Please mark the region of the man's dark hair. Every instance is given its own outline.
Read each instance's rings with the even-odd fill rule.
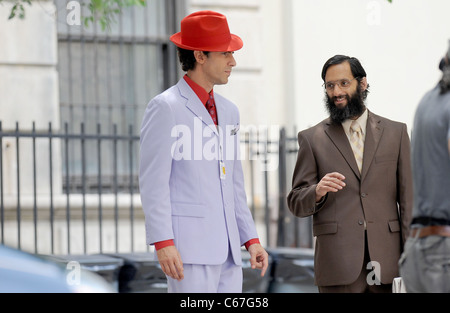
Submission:
[[[193,50],[188,50],[177,47],[178,55],[180,63],[182,67],[182,70],[186,72],[195,68],[196,61]],[[204,51],[203,53],[208,56],[209,52]]]
[[[325,83],[325,79],[326,73],[327,71],[330,66],[340,64],[346,62],[348,62],[350,66],[352,74],[357,80],[359,82],[361,82],[362,78],[367,76],[365,71],[358,59],[356,58],[343,55],[336,55],[327,60],[327,61],[324,65],[322,71],[322,78]],[[364,93],[364,99],[366,99],[367,95],[369,92],[369,83]]]

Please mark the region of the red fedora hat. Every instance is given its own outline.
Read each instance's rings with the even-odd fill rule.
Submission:
[[[219,13],[212,11],[199,11],[186,16],[181,22],[181,31],[171,36],[170,40],[178,47],[189,50],[225,52],[234,51],[241,49],[243,45],[242,39],[236,35],[230,33],[226,17]]]

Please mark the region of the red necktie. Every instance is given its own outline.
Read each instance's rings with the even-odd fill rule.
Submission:
[[[216,110],[214,98],[212,92],[211,94],[210,92],[208,101],[206,103],[206,108],[211,116],[212,119],[216,126],[218,125],[217,113]]]

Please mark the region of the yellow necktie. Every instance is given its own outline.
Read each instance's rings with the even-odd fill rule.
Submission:
[[[353,121],[350,127],[350,140],[352,148],[358,167],[358,168],[361,173],[363,161],[364,143],[362,135],[362,131],[361,127],[356,120],[354,121]]]

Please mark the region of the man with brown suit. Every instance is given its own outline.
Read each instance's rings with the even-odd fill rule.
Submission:
[[[315,282],[321,292],[392,292],[392,280],[398,276],[398,261],[403,249],[403,245],[407,237],[412,211],[412,179],[410,155],[410,141],[405,124],[389,120],[373,113],[366,108],[365,103],[369,88],[365,71],[357,59],[348,56],[336,55],[328,60],[323,67],[322,76],[326,93],[325,102],[331,116],[315,126],[300,132],[298,136],[299,148],[298,157],[293,176],[293,187],[288,196],[288,205],[292,213],[299,217],[313,216],[313,234],[316,238],[315,245]]]

